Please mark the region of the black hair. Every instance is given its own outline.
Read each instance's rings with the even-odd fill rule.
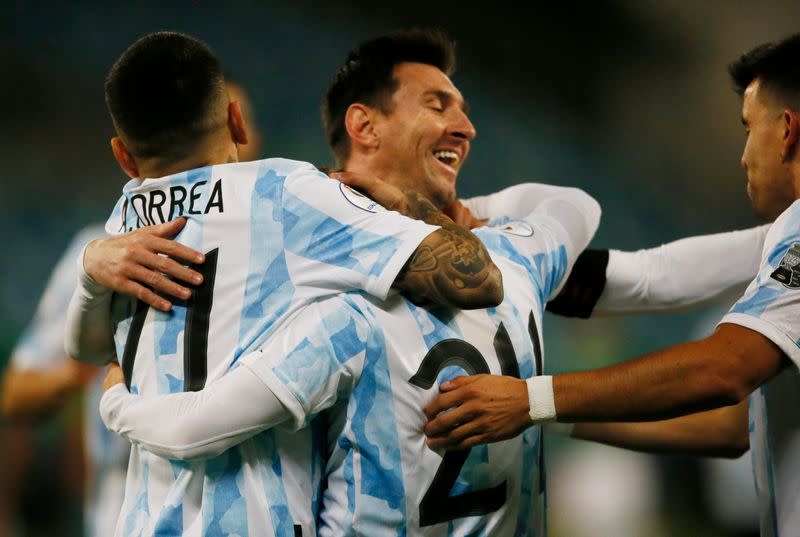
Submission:
[[[737,93],[741,96],[747,87],[756,79],[760,80],[762,85],[776,92],[776,94],[788,99],[793,106],[797,106],[800,101],[800,34],[795,34],[776,43],[767,43],[756,47],[743,55],[729,66],[728,70]]]
[[[228,118],[217,113],[221,99],[227,99],[221,65],[211,49],[203,42],[190,36],[174,32],[158,32],[144,36],[132,44],[112,66],[105,83],[106,102],[117,132],[124,138],[130,152],[138,158],[161,158],[168,161],[181,159],[190,154],[210,131],[220,126]]]
[[[430,29],[411,29],[385,35],[361,43],[350,52],[329,83],[322,106],[322,119],[327,140],[339,166],[343,165],[350,153],[350,141],[345,128],[345,114],[352,103],[360,103],[377,108],[384,113],[391,112],[391,98],[397,88],[397,82],[393,76],[394,66],[406,62],[420,63],[435,66],[449,76],[455,71],[455,44],[443,31]]]

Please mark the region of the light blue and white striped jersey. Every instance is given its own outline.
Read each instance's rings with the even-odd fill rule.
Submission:
[[[98,375],[89,386],[85,404],[84,446],[87,458],[89,479],[86,490],[84,517],[87,536],[92,537],[108,536],[113,532],[124,492],[124,480],[130,448],[130,443],[107,430],[100,417],[98,410],[102,389],[102,375]],[[79,231],[53,270],[37,309],[35,316],[26,329],[12,356],[12,366],[21,370],[50,370],[62,366],[68,358],[64,351],[64,334],[67,308],[78,279],[76,260],[83,247],[92,240],[106,236],[102,225],[93,225]]]
[[[204,282],[187,302],[175,304],[171,313],[162,313],[120,295],[112,299],[116,346],[131,391],[145,397],[197,389],[230,370],[242,355],[257,350],[276,329],[308,302],[343,291],[360,290],[385,298],[395,278],[415,248],[436,228],[386,210],[303,162],[280,159],[212,166],[155,179],[129,181],[106,227],[113,233],[184,216],[189,219],[176,240],[206,254],[206,262],[194,268],[204,274]],[[313,468],[314,431],[308,430],[277,443],[280,431],[266,431],[213,459],[202,462],[172,462],[144,451],[139,445],[132,448],[124,503],[115,534],[123,536],[178,535],[189,536],[234,535],[313,535],[316,515],[307,507],[317,491],[310,478],[320,470]]]
[[[461,374],[490,373],[526,378],[542,373],[541,323],[544,305],[557,291],[585,242],[575,246],[557,221],[542,217],[475,230],[503,274],[505,298],[500,306],[483,310],[464,311],[416,306],[399,295],[384,301],[351,293],[311,305],[269,342],[263,353],[244,360],[292,414],[296,429],[325,420],[329,429],[329,456],[319,531],[320,536],[378,536],[546,535],[541,427],[533,427],[514,439],[464,451],[434,452],[425,445],[423,406],[438,392],[439,383]],[[316,413],[334,406],[314,419]]]
[[[760,271],[743,296],[720,322],[740,325],[761,333],[779,347],[794,363],[750,395],[749,414],[750,446],[760,507],[761,533],[762,537],[788,537],[797,535],[800,530],[800,374],[797,369],[800,364],[800,201],[795,201],[773,224],[766,237]]]

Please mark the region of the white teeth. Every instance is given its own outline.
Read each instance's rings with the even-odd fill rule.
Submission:
[[[449,165],[454,165],[458,164],[459,160],[459,156],[456,152],[443,150],[433,152],[435,158]]]

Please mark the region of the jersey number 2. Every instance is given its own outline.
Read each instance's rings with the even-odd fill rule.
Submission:
[[[205,263],[190,265],[190,268],[200,273],[203,277],[203,282],[193,290],[192,296],[187,300],[186,318],[184,332],[184,391],[200,391],[204,386],[207,375],[207,353],[210,313],[213,302],[213,293],[218,257],[218,247],[205,254]],[[136,309],[129,330],[123,354],[122,366],[127,388],[130,389],[134,362],[144,323],[149,307],[146,303],[137,300]]]
[[[456,495],[449,495],[471,450],[465,449],[446,452],[433,480],[420,503],[419,512],[421,527],[428,526],[467,516],[483,515],[497,510],[506,502],[506,480],[493,487]],[[410,383],[425,389],[430,389],[435,382],[439,372],[447,366],[459,366],[469,374],[491,373],[486,360],[476,348],[468,342],[457,339],[447,339],[439,342],[431,348],[423,359],[416,374],[409,379]],[[517,359],[506,328],[501,323],[494,337],[494,346],[501,368],[502,374],[519,378],[519,371]]]

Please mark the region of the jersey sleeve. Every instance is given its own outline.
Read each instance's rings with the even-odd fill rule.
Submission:
[[[364,308],[356,306],[356,302],[348,297],[338,296],[308,305],[269,340],[260,353],[255,353],[242,360],[241,364],[255,373],[292,415],[292,424],[295,429],[302,428],[318,413],[328,408],[341,398],[346,398],[358,382],[368,353],[379,352],[375,331],[379,330],[375,322],[364,314]]]
[[[287,176],[283,193],[283,215],[284,237],[292,278],[296,285],[307,285],[341,291],[354,291],[363,290],[381,299],[385,299],[397,275],[423,239],[439,228],[388,210],[354,190],[310,167],[301,168]]]
[[[352,388],[359,380],[373,327],[351,300],[335,297],[308,305],[271,338],[263,348],[242,358],[237,367],[200,390],[145,397],[129,393],[121,384],[107,391],[101,400],[100,414],[109,429],[156,455],[172,459],[195,460],[212,457],[266,429],[288,421],[294,430],[304,427],[313,416],[331,406],[340,398],[346,398]]]
[[[77,277],[75,260],[85,245],[92,240],[103,236],[102,227],[94,226],[83,230],[77,234],[54,268],[38,306],[33,319],[24,332],[12,355],[12,365],[21,369],[43,369],[51,367],[65,359],[64,342],[64,333],[67,308],[76,285]]]
[[[609,252],[605,287],[596,304],[594,315],[607,315],[675,310],[699,304],[736,290],[742,291],[759,271],[764,243],[770,225],[763,225],[749,229],[691,237],[671,242],[654,248],[628,252],[613,250]]]
[[[758,274],[749,286],[742,297],[723,318],[719,323],[732,323],[757,331],[777,345],[793,361],[796,366],[800,366],[800,203],[795,202],[773,225],[767,236],[760,268]]]
[[[152,453],[169,459],[196,460],[213,457],[259,433],[290,418],[290,414],[258,377],[245,367],[239,367],[199,390],[146,397],[129,393],[123,384],[118,384],[105,393],[100,402],[100,414],[108,429]]]
[[[490,220],[500,218],[523,219],[534,211],[541,203],[550,198],[567,194],[573,188],[539,183],[521,183],[491,194],[461,200],[464,206],[470,210],[475,217]]]
[[[491,227],[477,229],[476,233],[494,255],[500,255],[525,267],[540,289],[542,304],[556,295],[564,283],[576,258],[593,237],[599,224],[600,214],[599,204],[591,197],[579,189],[563,188],[560,192],[539,203],[534,210],[522,219],[501,218],[490,222]]]

